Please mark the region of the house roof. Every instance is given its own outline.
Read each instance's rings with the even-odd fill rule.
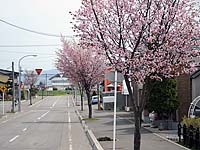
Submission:
[[[9,76],[11,79],[12,75],[12,71],[1,69],[0,70],[0,74],[2,75]],[[18,72],[14,72],[14,76],[16,77],[20,74]]]
[[[51,80],[55,78],[60,77],[61,79],[61,75],[59,74],[57,74],[53,76],[48,79]],[[66,76],[62,76],[65,78],[66,78]]]
[[[5,69],[0,69],[0,84],[4,84],[5,83],[10,79],[12,79],[12,71],[4,70]],[[15,79],[16,78],[18,78],[16,77],[20,74],[18,72],[14,72]]]

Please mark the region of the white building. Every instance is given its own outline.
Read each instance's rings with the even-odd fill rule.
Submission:
[[[73,82],[69,81],[69,79],[65,77],[60,75],[61,74],[57,74],[53,76],[48,80],[51,80],[52,87],[57,89],[60,90],[65,90],[67,88],[71,88],[72,87],[72,83]]]

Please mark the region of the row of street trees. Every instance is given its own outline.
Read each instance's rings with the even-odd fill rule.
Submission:
[[[79,46],[71,45],[65,41],[63,48],[58,54],[58,60],[57,67],[74,81],[81,82],[85,89],[88,96],[88,103],[90,104],[89,95],[93,82],[99,73],[95,75],[88,64],[92,64],[98,61],[99,56],[104,55],[112,67],[123,74],[129,93],[130,98],[133,102],[133,107],[135,124],[134,133],[134,150],[140,150],[141,136],[140,130],[141,128],[141,114],[150,95],[151,87],[149,83],[151,79],[155,79],[162,80],[162,77],[167,78],[175,77],[181,74],[189,73],[195,70],[195,66],[199,64],[194,61],[200,55],[199,51],[194,48],[199,45],[199,16],[195,1],[191,0],[106,0],[82,0],[82,4],[79,10],[72,14],[74,21],[74,29],[80,39],[79,42]],[[83,52],[98,54],[94,62],[89,56],[82,58],[80,58]],[[142,91],[141,98],[138,100],[138,87],[142,87]],[[103,72],[100,67],[99,69],[95,69],[95,71]],[[97,64],[102,64],[105,59],[99,59],[103,62]],[[77,51],[71,55],[72,51]],[[82,69],[86,67],[84,71]]]

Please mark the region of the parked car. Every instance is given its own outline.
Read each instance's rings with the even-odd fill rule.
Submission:
[[[97,104],[98,102],[98,96],[96,95],[97,96],[92,96],[92,104]]]
[[[94,95],[96,96],[92,96],[92,104],[98,104],[98,95]],[[103,100],[101,99],[103,98],[100,98],[100,102],[101,104]]]

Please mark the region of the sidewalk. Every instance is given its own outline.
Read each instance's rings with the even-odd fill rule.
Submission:
[[[3,111],[2,100],[0,103],[0,121],[4,119],[5,118],[7,118],[16,114],[17,112],[18,114],[18,106],[19,105],[15,106],[15,113],[11,113],[12,103],[12,101],[5,101],[4,106],[4,114],[3,116]],[[22,100],[21,103],[22,110],[23,112],[25,108],[26,109],[29,105],[30,107],[30,100]],[[42,97],[40,96],[38,96],[32,99],[32,105],[33,105],[40,101],[41,99],[42,101]]]
[[[176,130],[170,130],[160,131],[157,129],[152,128],[148,127],[143,127],[141,131],[142,135],[141,136],[141,150],[170,150],[168,149],[175,150],[189,150],[171,141],[166,138],[175,137],[177,132]],[[133,132],[134,128],[133,121],[133,113],[129,112],[117,112],[116,135],[117,140],[116,143],[116,149],[130,150],[133,149]],[[113,112],[109,111],[100,110],[97,110],[97,105],[93,105],[93,116],[94,120],[85,120],[87,127],[92,130],[94,134],[97,139],[100,138],[107,137],[112,139],[113,135]],[[111,141],[100,141],[101,146],[106,150],[112,150],[112,146],[113,142]],[[76,106],[79,112],[83,118],[88,118],[88,112],[87,105],[84,106],[84,111],[80,111],[80,106]]]

